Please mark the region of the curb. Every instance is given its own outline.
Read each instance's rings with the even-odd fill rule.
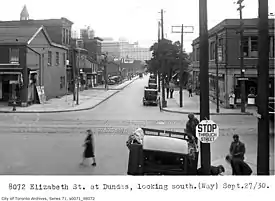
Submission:
[[[59,110],[43,111],[0,111],[0,113],[58,113],[73,112],[89,110],[93,109],[102,103],[106,101],[113,96],[118,93],[122,90],[124,89],[135,81],[137,79],[135,79],[133,80],[126,85],[122,87],[119,89],[113,89],[111,90],[116,90],[116,92],[115,92],[109,96],[103,99],[103,100],[96,104],[91,107],[85,108],[75,109],[63,110]]]
[[[247,116],[253,116],[253,113],[247,112],[243,113],[209,113],[209,115],[225,115],[232,116],[236,115]],[[200,115],[200,113],[199,112],[195,112],[175,111],[163,108],[162,109],[163,111],[173,113],[188,114],[192,113],[196,115]]]

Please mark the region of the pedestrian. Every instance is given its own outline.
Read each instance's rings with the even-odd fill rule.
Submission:
[[[85,161],[86,163],[87,159],[88,161],[92,158],[93,159],[93,163],[90,165],[95,166],[96,166],[96,163],[94,151],[94,136],[93,132],[89,129],[85,132],[87,132],[87,136],[83,145],[85,148],[83,155],[83,160],[81,164],[79,165],[86,165]]]
[[[227,155],[225,160],[231,165],[232,171],[232,175],[240,175],[247,176],[251,175],[253,171],[252,170],[248,164],[242,160],[238,159],[234,159],[232,156],[228,155]]]
[[[196,144],[198,143],[198,138],[196,136],[196,127],[199,123],[199,121],[195,116],[195,115],[191,113],[187,115],[189,116],[188,117],[189,119],[186,124],[186,131],[187,133],[192,135],[193,136],[194,136]]]
[[[230,151],[230,155],[235,159],[239,159],[244,160],[244,155],[246,150],[245,148],[245,144],[243,143],[239,140],[239,136],[236,134],[234,135],[233,136],[233,142],[231,144],[229,151]]]
[[[170,90],[170,98],[173,98],[173,94],[174,90],[172,87]]]
[[[188,88],[189,96],[190,97],[192,97],[192,88],[191,84]]]
[[[225,168],[221,165],[217,166],[211,166],[210,169],[210,175],[214,176],[221,175],[225,172]],[[200,167],[197,171],[197,175],[204,175],[203,169],[201,168]]]
[[[234,109],[235,107],[235,95],[233,91],[231,91],[231,93],[229,95],[229,102],[230,108]]]
[[[169,99],[169,92],[170,90],[168,86],[166,88],[167,99]]]

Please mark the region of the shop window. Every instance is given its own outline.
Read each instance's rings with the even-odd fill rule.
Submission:
[[[17,63],[18,65],[19,61],[19,49],[17,48],[11,48],[10,51],[10,63]]]

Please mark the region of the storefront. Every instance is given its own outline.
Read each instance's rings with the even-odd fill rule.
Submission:
[[[247,76],[245,82],[245,91],[246,103],[250,104],[251,106],[251,103],[248,103],[248,97],[255,96],[257,96],[258,92],[258,76],[257,78],[254,74],[253,78],[252,76],[250,77]],[[241,104],[241,80],[237,76],[233,79],[235,79],[235,85],[234,89],[235,97],[235,103],[238,104],[236,105]],[[269,97],[274,97],[274,75],[271,75],[273,76],[269,78]]]
[[[8,104],[12,103],[15,101],[16,103],[21,104],[22,90],[23,81],[22,78],[22,74],[21,72],[5,71],[0,71],[0,100],[1,102],[5,102]]]

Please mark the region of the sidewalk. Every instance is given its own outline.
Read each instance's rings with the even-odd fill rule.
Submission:
[[[164,110],[162,111],[177,113],[182,113],[184,114],[193,113],[198,115],[200,112],[199,107],[200,109],[200,97],[197,95],[193,94],[193,97],[189,97],[189,94],[187,90],[183,90],[183,106],[184,107],[180,108],[179,97],[179,91],[175,91],[172,99],[166,99],[167,101],[167,107],[162,109]],[[210,115],[252,115],[256,112],[256,108],[250,107],[252,108],[247,108],[245,113],[241,113],[239,109],[227,109],[220,107],[220,113],[216,113],[216,104],[210,101],[209,106],[210,111]]]
[[[75,105],[73,99],[73,94],[69,95],[58,98],[54,98],[47,101],[43,104],[34,104],[27,107],[16,107],[16,111],[12,111],[12,106],[0,105],[0,113],[48,113],[67,112],[87,110],[92,109],[108,99],[135,81],[139,77],[135,77],[131,80],[127,81],[119,85],[113,85],[110,90],[102,90],[92,89],[81,91],[79,93],[79,105]]]

